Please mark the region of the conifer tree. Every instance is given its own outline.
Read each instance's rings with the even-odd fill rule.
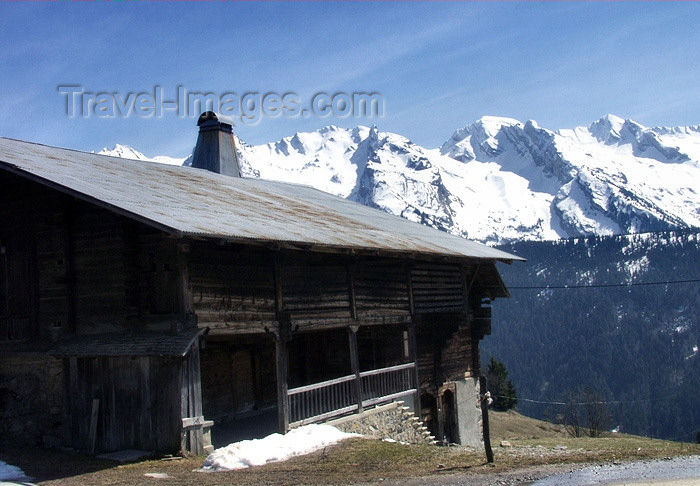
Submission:
[[[493,399],[493,410],[504,411],[514,408],[517,403],[517,393],[512,381],[508,379],[508,372],[504,364],[493,357],[492,356],[487,371],[487,381],[489,390]]]

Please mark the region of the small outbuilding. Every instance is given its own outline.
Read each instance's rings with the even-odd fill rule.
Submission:
[[[208,111],[198,121],[200,130],[191,168],[115,158],[0,137],[0,431],[30,440],[104,452],[126,449],[203,452],[205,431],[211,424],[250,423],[256,417],[273,416],[275,431],[350,414],[393,401],[404,401],[439,440],[477,445],[479,438],[479,341],[490,332],[490,301],[509,295],[495,264],[521,258],[301,185],[240,177],[231,121]]]

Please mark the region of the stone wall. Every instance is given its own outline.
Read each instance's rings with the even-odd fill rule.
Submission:
[[[44,355],[33,355],[29,356],[20,356],[0,357],[0,433],[12,437],[17,443],[58,445],[62,436],[63,410],[62,364],[60,360]]]
[[[362,413],[326,422],[344,432],[360,434],[367,437],[381,439],[390,439],[405,443],[423,443],[434,444],[434,439],[424,425],[403,402],[394,402],[389,404],[366,410]]]

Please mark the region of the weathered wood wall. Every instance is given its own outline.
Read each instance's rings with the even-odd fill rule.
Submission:
[[[474,339],[471,326],[471,315],[451,314],[437,314],[424,317],[417,326],[418,358],[419,375],[422,389],[431,393],[436,393],[438,386],[447,381],[458,380],[478,373],[478,363],[475,368],[474,356],[478,353],[478,339]]]
[[[411,272],[414,305],[416,313],[457,312],[466,312],[467,295],[466,282],[467,275],[460,265],[445,263],[428,263],[420,262],[415,264]]]
[[[173,452],[179,450],[181,438],[181,375],[191,361],[177,358],[127,357],[74,358],[64,358],[65,391],[67,403],[65,420],[66,424],[66,444],[79,449],[87,449],[89,445],[89,432],[93,399],[99,399],[98,423],[95,449],[99,451],[113,451],[128,448]]]
[[[38,331],[38,298],[36,256],[36,238],[34,227],[40,217],[40,203],[34,200],[31,190],[32,185],[5,174],[0,174],[0,340],[24,340],[36,335]]]
[[[408,324],[414,314],[454,312],[467,312],[467,280],[473,276],[473,270],[456,263],[415,263],[397,258],[375,257],[350,257],[346,255],[265,250],[235,245],[217,245],[196,241],[188,254],[190,282],[194,307],[200,327],[208,327],[215,333],[245,334],[274,329],[280,311],[288,316],[294,330],[298,332],[346,327],[352,325]]]
[[[143,328],[167,330],[174,320],[182,320],[179,297],[182,284],[177,242],[163,234],[105,210],[9,175],[3,175],[2,189],[9,189],[0,210],[7,249],[26,231],[24,265],[36,265],[21,282],[12,282],[13,287],[26,289],[22,295],[34,314],[24,317],[33,323],[29,331],[47,338],[59,332],[95,333]],[[227,333],[259,333],[274,327],[281,311],[288,315],[294,329],[301,331],[347,326],[350,321],[358,325],[403,324],[410,322],[412,314],[466,311],[467,286],[474,270],[458,263],[418,262],[397,258],[266,250],[245,245],[218,244],[196,241],[185,255],[188,291],[200,326]],[[30,219],[19,217],[33,207]]]
[[[274,328],[276,316],[274,270],[273,263],[268,252],[262,252],[234,246],[221,247],[217,245],[197,242],[192,244],[191,250],[188,254],[189,274],[194,309],[200,327],[209,327],[214,332],[239,333],[255,333],[264,332],[265,327]]]
[[[31,182],[3,173],[0,177],[0,244],[5,249],[0,260],[0,284],[3,296],[0,300],[0,339],[55,339],[58,335],[114,332],[129,330],[170,330],[173,321],[180,320],[178,258],[176,242],[160,232],[110,212]]]

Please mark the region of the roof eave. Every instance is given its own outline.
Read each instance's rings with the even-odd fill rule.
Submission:
[[[141,223],[159,230],[176,237],[183,237],[184,233],[181,231],[120,207],[62,185],[19,168],[10,163],[0,161],[0,167],[6,171],[37,183],[67,195]]]

